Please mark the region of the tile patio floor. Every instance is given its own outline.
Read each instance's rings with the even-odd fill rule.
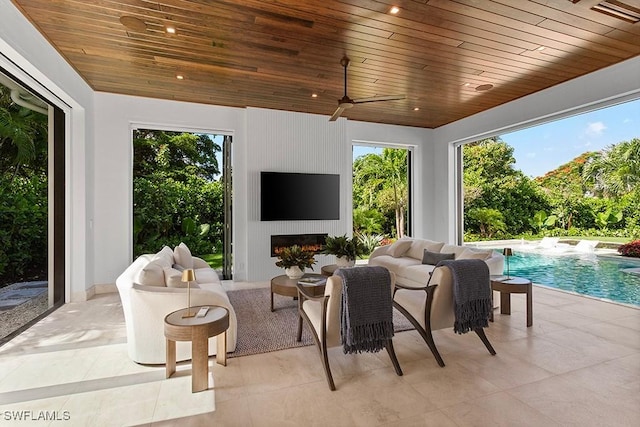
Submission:
[[[512,295],[512,316],[498,314],[486,332],[498,354],[490,356],[475,334],[456,335],[451,331],[438,331],[433,335],[447,366],[440,369],[416,331],[399,332],[393,340],[404,376],[396,376],[385,352],[377,354],[343,355],[339,347],[329,352],[337,391],[329,392],[315,346],[229,359],[226,368],[210,361],[212,388],[197,394],[190,393],[190,364],[179,365],[178,375],[165,380],[163,367],[140,366],[127,358],[124,322],[118,294],[101,294],[86,302],[67,304],[0,348],[0,425],[42,425],[261,426],[640,426],[640,309],[598,301],[536,286],[534,290],[534,323],[530,329],[525,326],[524,295]],[[15,421],[16,416],[57,417],[58,421]],[[227,289],[268,285],[224,283]]]

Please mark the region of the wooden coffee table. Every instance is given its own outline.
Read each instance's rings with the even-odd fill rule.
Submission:
[[[167,315],[164,320],[164,332],[166,339],[166,378],[170,378],[176,369],[176,341],[191,341],[192,345],[192,393],[208,389],[208,361],[209,347],[208,338],[217,336],[216,363],[226,366],[226,356],[227,350],[226,341],[226,332],[229,326],[229,311],[224,307],[211,305],[205,317],[197,317],[183,318],[182,316],[188,309],[183,309],[175,311]],[[191,307],[190,312],[197,312],[201,306]]]
[[[274,294],[290,297],[297,298],[298,292],[296,285],[302,278],[307,278],[326,279],[326,276],[319,274],[311,273],[307,273],[300,279],[290,279],[288,276],[284,275],[277,276],[271,279],[271,311],[274,312]],[[325,286],[323,281],[322,285],[309,285],[309,292],[314,296],[323,295]]]
[[[333,275],[334,273],[339,267],[337,264],[330,264],[321,267],[321,272],[323,276],[329,277]]]
[[[492,291],[496,291],[500,292],[500,314],[510,315],[511,311],[510,296],[514,293],[519,294],[526,293],[526,307],[527,327],[532,326],[533,320],[532,289],[532,282],[528,279],[513,276],[508,279],[504,276],[491,276],[491,283]],[[491,310],[490,321],[494,321],[493,310]]]

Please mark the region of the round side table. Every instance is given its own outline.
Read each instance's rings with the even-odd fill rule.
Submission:
[[[170,378],[176,369],[176,341],[192,341],[192,393],[208,389],[208,338],[217,336],[216,363],[226,366],[226,332],[229,326],[229,312],[225,307],[215,306],[206,306],[210,309],[204,317],[181,317],[188,312],[187,308],[181,309],[168,314],[164,320],[164,332],[166,339],[166,378]],[[197,313],[202,306],[190,307],[191,313]]]
[[[507,279],[505,276],[491,276],[491,285],[492,291],[496,291],[500,292],[500,314],[510,315],[511,309],[510,298],[511,294],[526,294],[526,309],[527,327],[533,326],[532,282],[528,279],[517,277],[511,277]],[[491,312],[490,321],[493,321],[493,309]]]

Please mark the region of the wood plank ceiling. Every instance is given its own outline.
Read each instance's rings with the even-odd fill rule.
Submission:
[[[430,128],[431,129],[639,55],[640,51],[640,25],[633,16],[640,17],[640,0],[379,0],[159,0],[12,0],[35,26],[96,91],[237,107],[249,106],[321,114],[330,117],[344,94],[344,77],[340,59],[346,54],[352,62],[348,68],[348,94],[352,99],[388,95],[405,95],[406,99],[354,105],[341,115],[350,119]],[[391,12],[393,5],[399,9],[395,15]],[[175,28],[175,34],[167,33],[169,27]]]

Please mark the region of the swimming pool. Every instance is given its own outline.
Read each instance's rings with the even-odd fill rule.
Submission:
[[[548,255],[541,253],[523,252],[513,248],[514,255],[509,259],[510,275],[528,278],[534,283],[618,302],[636,305],[640,306],[640,275],[624,272],[623,269],[634,268],[640,268],[640,261],[626,259],[613,256],[598,256],[594,254],[576,254]],[[505,275],[507,269],[505,260]]]

